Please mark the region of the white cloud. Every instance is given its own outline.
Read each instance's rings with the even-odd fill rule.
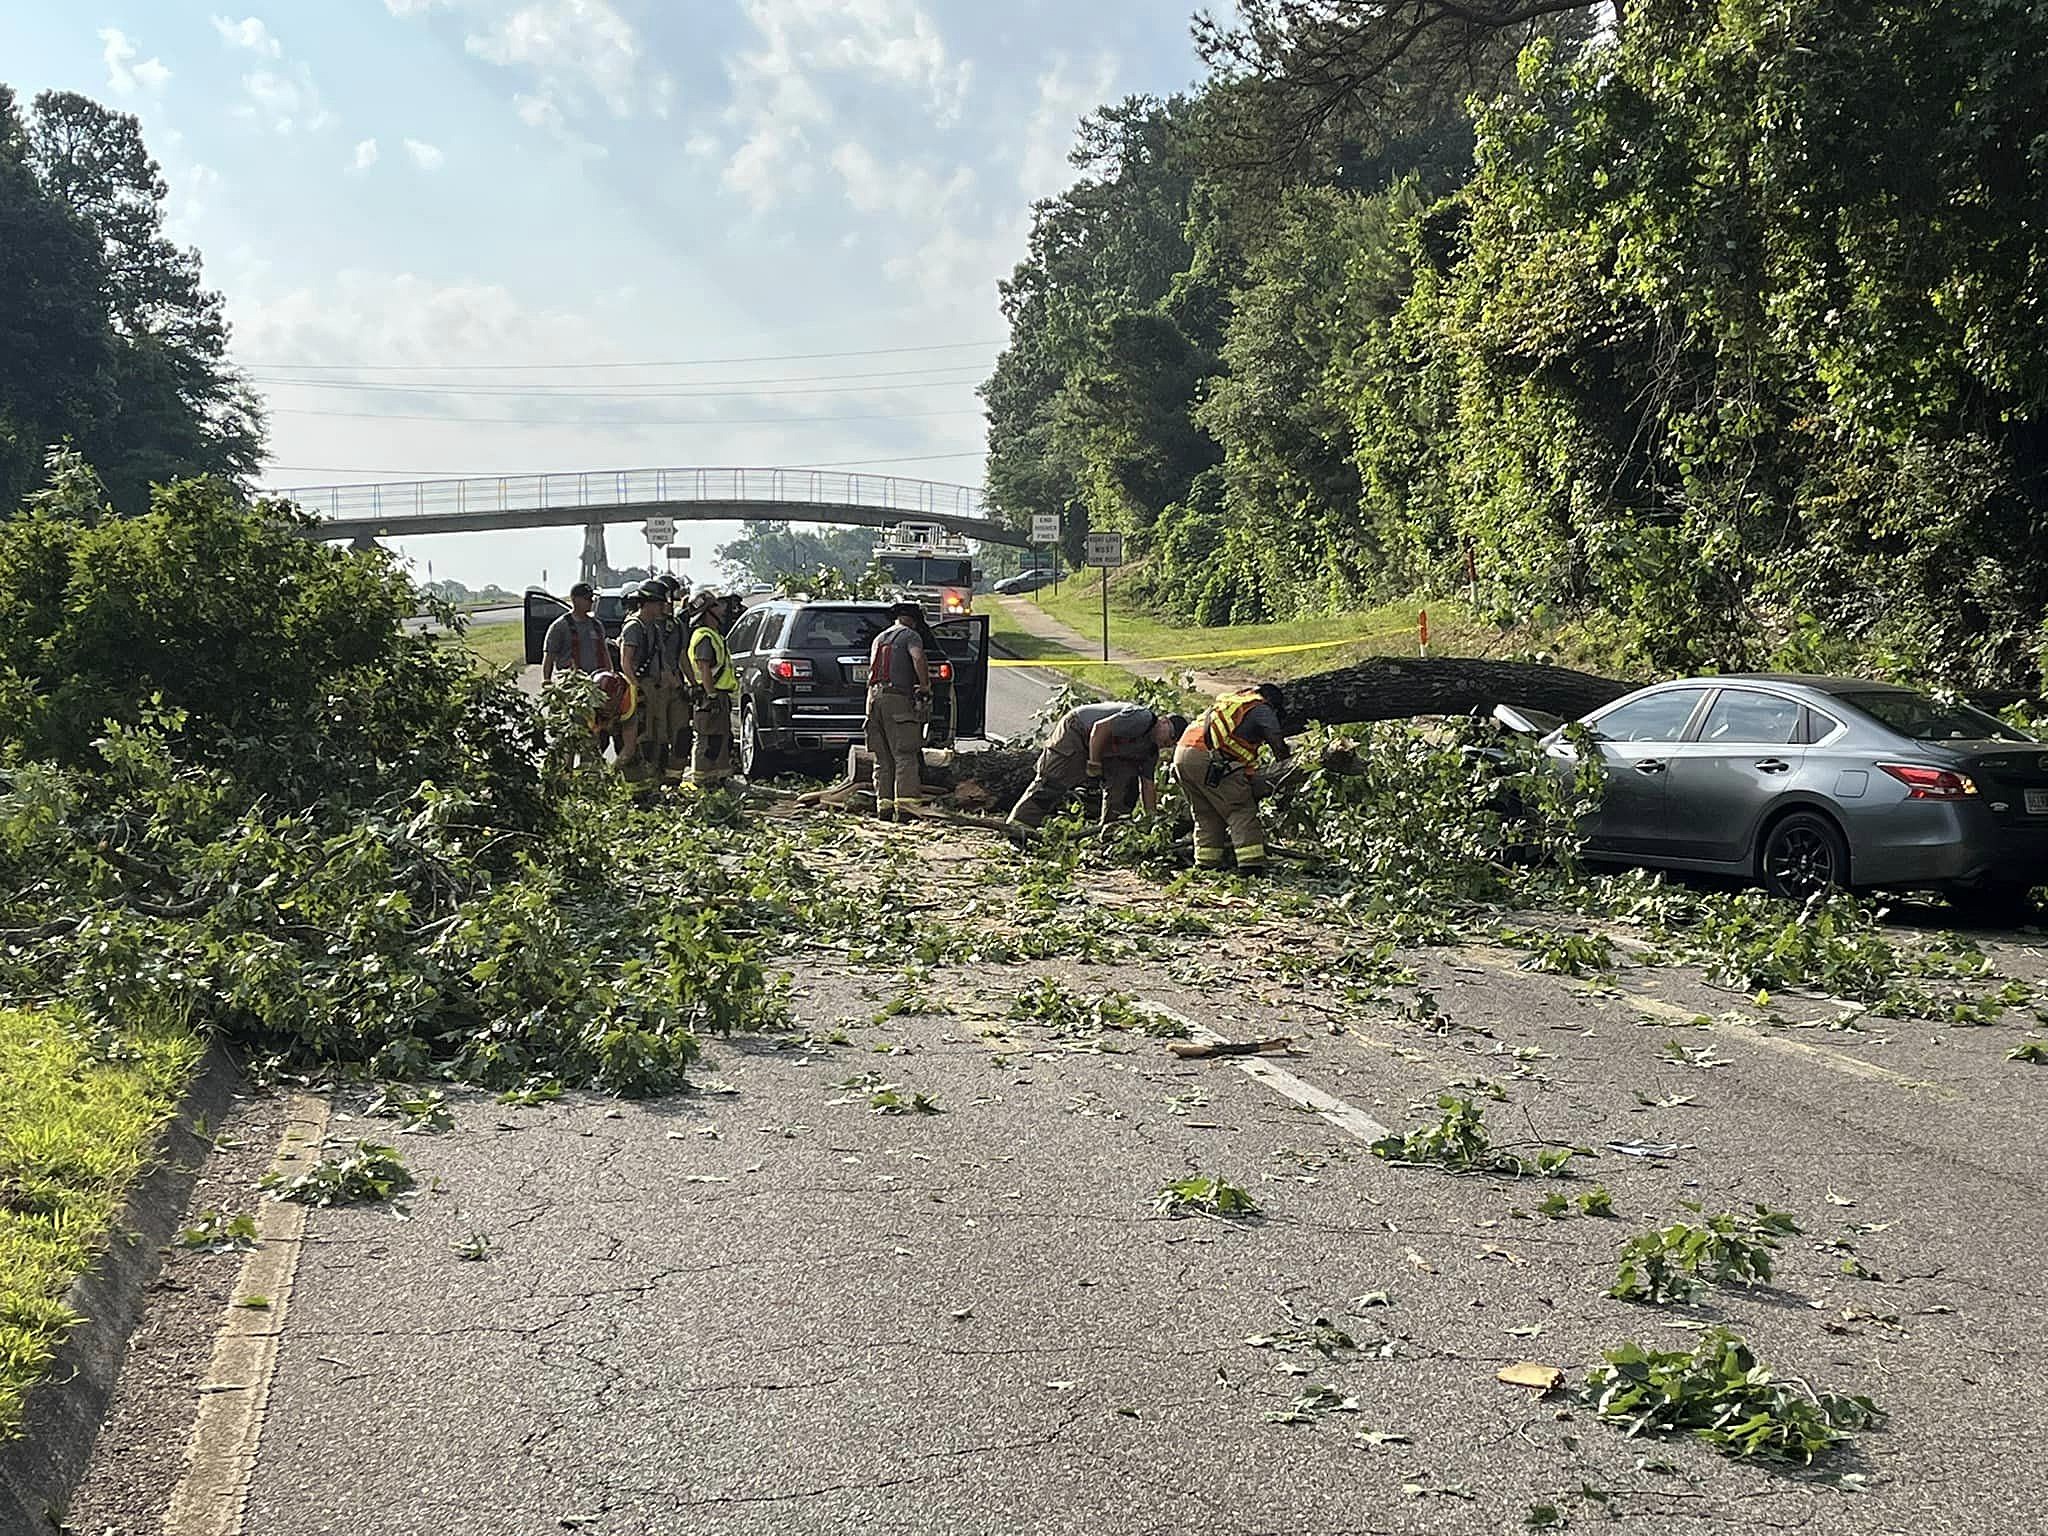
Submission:
[[[258,59],[274,61],[257,67],[241,77],[245,100],[236,110],[237,115],[260,122],[271,131],[282,136],[301,130],[317,132],[335,121],[324,105],[310,68],[302,61],[285,61],[282,44],[259,17],[247,17],[238,21],[217,14],[211,21],[224,46],[254,54]]]
[[[726,60],[734,104],[726,116],[740,128],[740,141],[725,167],[724,184],[762,212],[807,186],[811,176],[811,133],[830,122],[833,114],[812,76],[839,72],[922,95],[931,120],[943,128],[957,118],[971,78],[971,64],[952,63],[935,25],[914,0],[741,0],[742,9],[759,34],[759,45]]]
[[[975,178],[972,170],[962,165],[944,180],[925,167],[906,164],[886,165],[863,145],[849,141],[833,153],[830,163],[841,179],[847,198],[857,212],[868,214],[884,212],[921,223],[939,223],[950,219],[959,203],[971,194]]]
[[[355,146],[351,169],[357,172],[367,171],[377,163],[379,156],[379,147],[376,138],[369,138],[361,141]]]
[[[643,112],[666,117],[675,89],[669,75],[648,63],[641,41],[633,26],[606,0],[527,0],[464,40],[468,52],[498,66],[523,71],[542,87],[538,98],[552,102],[557,112],[580,110],[587,100],[600,101],[615,118],[629,118]]]
[[[1107,54],[1099,55],[1085,76],[1069,76],[1070,59],[1059,53],[1038,82],[1039,100],[1027,129],[1018,169],[1018,186],[1029,202],[1057,194],[1073,182],[1075,173],[1068,157],[1074,145],[1079,120],[1109,99],[1117,78],[1117,59]]]
[[[139,90],[151,94],[159,93],[171,77],[171,70],[156,56],[139,60],[140,49],[134,41],[118,28],[101,28],[97,34],[103,46],[102,56],[107,72],[109,89],[116,95],[131,95]]]
[[[445,154],[440,148],[432,143],[406,138],[403,142],[408,155],[419,169],[431,172],[439,169],[445,163]]]
[[[224,16],[214,15],[211,23],[227,46],[249,50],[261,56],[276,59],[282,57],[282,46],[260,18],[251,16],[236,22]]]
[[[716,157],[720,153],[721,145],[716,136],[707,132],[699,131],[690,134],[683,145],[684,154],[692,159],[708,159]]]

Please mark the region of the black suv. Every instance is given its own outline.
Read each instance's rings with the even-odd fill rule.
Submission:
[[[731,630],[729,644],[739,682],[738,731],[742,772],[751,779],[773,776],[800,758],[843,757],[846,747],[864,741],[868,660],[873,641],[891,622],[887,604],[777,599],[749,609]],[[990,621],[986,616],[957,618],[932,625],[942,654],[932,657],[933,715],[924,744],[938,749],[985,735]]]

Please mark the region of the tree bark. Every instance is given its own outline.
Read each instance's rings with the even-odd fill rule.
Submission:
[[[1495,704],[1508,703],[1574,719],[1631,692],[1636,685],[1556,666],[1462,658],[1377,658],[1284,684],[1290,731],[1311,722],[1338,725],[1490,710]]]

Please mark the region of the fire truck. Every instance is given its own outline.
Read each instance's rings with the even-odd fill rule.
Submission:
[[[964,616],[973,610],[974,571],[966,539],[933,523],[903,522],[885,534],[874,550],[876,564],[903,595],[918,602],[930,619],[937,621]]]

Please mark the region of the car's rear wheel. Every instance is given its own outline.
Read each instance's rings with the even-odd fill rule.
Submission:
[[[1777,898],[1801,901],[1830,890],[1846,888],[1849,877],[1849,852],[1843,835],[1831,820],[1817,812],[1795,811],[1773,824],[1765,835],[1759,857],[1759,873],[1766,892]]]
[[[784,771],[786,765],[781,754],[766,749],[761,742],[756,710],[750,702],[742,705],[740,739],[740,771],[751,783],[774,777]]]
[[[1967,919],[1976,922],[2018,926],[2032,921],[2040,915],[2033,899],[2032,887],[2018,882],[1988,881],[1948,887],[1944,893],[1950,902]]]

